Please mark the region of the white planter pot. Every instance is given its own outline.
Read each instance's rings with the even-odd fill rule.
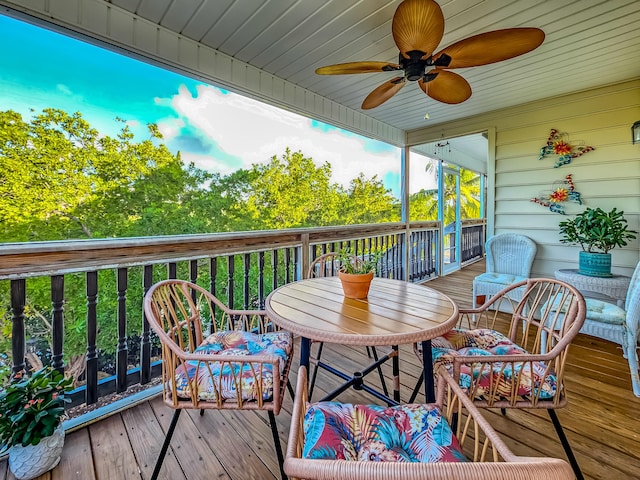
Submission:
[[[18,445],[12,446],[9,451],[9,468],[17,480],[30,480],[52,469],[59,463],[64,443],[65,436],[62,422],[56,429],[51,436],[43,438],[39,444],[26,446]]]

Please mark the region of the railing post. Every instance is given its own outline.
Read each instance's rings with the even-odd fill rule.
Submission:
[[[117,314],[118,334],[118,340],[116,354],[116,392],[120,393],[126,390],[127,384],[128,351],[126,326],[127,322],[126,309],[126,293],[128,285],[127,276],[128,272],[128,268],[117,268],[117,300],[118,310]]]
[[[52,315],[52,357],[51,366],[64,374],[63,348],[64,332],[64,275],[54,275],[50,277],[51,287]]]
[[[307,271],[310,264],[312,260],[310,257],[310,238],[308,233],[303,233],[301,236],[301,245],[300,249],[301,251],[300,255],[301,261],[301,271],[298,278],[307,278]]]
[[[412,248],[411,249],[412,239],[411,230],[409,222],[407,220],[404,236],[403,246],[404,250],[402,260],[404,266],[403,271],[402,279],[406,281],[410,281],[410,266],[412,265],[413,259],[411,258]]]
[[[142,333],[140,343],[140,383],[143,384],[149,383],[151,379],[151,360],[150,329],[149,323],[143,308],[142,317],[143,315],[142,328]],[[145,265],[143,269],[143,301],[153,282],[153,265]]]
[[[26,345],[26,339],[24,321],[25,317],[24,313],[26,301],[26,279],[18,279],[16,280],[11,280],[10,286],[11,290],[12,334],[12,360],[13,366],[12,370],[14,375],[23,371],[26,369],[25,355]]]
[[[86,336],[87,344],[85,380],[86,380],[85,401],[87,405],[96,403],[98,399],[98,391],[97,387],[98,379],[98,355],[96,341],[97,343],[97,310],[98,288],[98,271],[90,271],[86,273],[86,286],[87,308],[86,321],[87,329]]]

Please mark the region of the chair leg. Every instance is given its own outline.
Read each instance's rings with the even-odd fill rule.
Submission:
[[[274,445],[278,459],[279,466],[282,480],[287,480],[287,477],[284,471],[284,458],[280,440],[277,428],[276,420],[273,411],[269,410],[268,412],[271,429],[274,441]]]
[[[156,480],[158,476],[165,457],[180,414],[182,411],[182,409],[176,409],[173,416],[168,430],[158,458],[153,472],[150,480]]]
[[[638,358],[637,347],[637,339],[635,334],[628,330],[627,337],[626,357],[629,364],[634,396],[640,397],[640,375]]]
[[[320,362],[321,357],[324,344],[323,342],[320,342],[316,356],[315,361],[314,369],[312,373],[311,380],[309,383],[309,400],[311,399],[314,388],[319,367],[318,363]]]
[[[547,410],[555,429],[558,436],[564,449],[570,464],[574,472],[575,476],[577,480],[584,480],[584,478],[580,468],[574,455],[568,440],[564,432],[560,422],[556,414],[555,410],[551,409]]]
[[[418,393],[419,393],[423,383],[424,379],[422,373],[419,377],[415,387],[412,393],[408,402],[408,403],[412,403],[414,402],[416,398]]]
[[[385,396],[389,396],[387,387],[383,372],[381,366],[382,365],[378,365],[377,369],[382,386],[383,390]],[[372,356],[368,357],[373,359],[376,363],[379,359],[376,348],[374,347],[367,347],[367,351],[369,354],[369,349],[371,349],[371,352]]]
[[[287,380],[287,388],[293,402],[294,400],[295,402],[295,393],[291,383],[290,380]]]

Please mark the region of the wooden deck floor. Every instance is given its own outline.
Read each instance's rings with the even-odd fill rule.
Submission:
[[[612,343],[581,335],[570,350],[567,383],[569,406],[557,412],[587,479],[619,480],[640,478],[640,400],[632,394],[627,362],[622,358],[621,349]],[[181,416],[161,473],[161,478],[169,480],[231,479],[238,480],[280,478],[266,413],[249,412],[238,413],[209,411],[201,418],[196,411]],[[173,412],[157,398],[129,409],[67,435],[62,461],[53,471],[42,476],[39,480],[100,480],[145,479],[149,478]],[[517,454],[531,456],[565,457],[546,412],[509,412],[505,418],[499,412],[485,411],[487,418]],[[428,286],[438,289],[451,297],[464,307],[470,305],[472,278],[484,269],[484,263],[478,263],[454,274],[429,282]],[[324,358],[331,359],[347,370],[356,370],[367,362],[362,349],[325,345]],[[407,400],[420,370],[418,362],[409,348],[401,347],[402,399]],[[290,419],[291,400],[287,395],[285,408],[277,418],[283,446],[286,442]],[[317,388],[325,392],[338,385],[334,377],[320,373]],[[339,397],[344,402],[373,402],[371,398],[351,390]],[[0,462],[0,480],[14,480],[5,461]],[[385,373],[391,377],[390,366]],[[295,385],[295,372],[291,379]]]

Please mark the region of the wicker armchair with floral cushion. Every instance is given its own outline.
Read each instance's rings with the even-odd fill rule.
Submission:
[[[522,281],[508,287],[495,295],[481,307],[460,311],[459,327],[432,341],[434,372],[439,368],[446,370],[455,378],[477,407],[509,409],[546,409],[578,479],[583,477],[555,411],[567,404],[566,391],[564,384],[565,365],[570,345],[584,323],[586,310],[584,298],[577,289],[561,281],[541,278]],[[510,294],[515,290],[522,292],[521,300],[515,305],[512,314],[501,313],[500,302],[514,303]],[[422,359],[421,346],[417,344],[413,346],[416,354]],[[421,386],[420,380],[410,400],[414,400]],[[563,313],[553,309],[553,305],[564,305]]]
[[[280,412],[293,354],[293,341],[290,333],[279,330],[268,318],[263,310],[232,310],[205,289],[184,280],[165,280],[152,286],[144,298],[144,312],[151,328],[159,337],[162,347],[162,374],[164,403],[175,410],[174,414],[152,476],[156,479],[182,409],[199,409],[202,415],[206,409],[264,410],[268,413],[282,477],[286,478],[283,469],[283,455],[274,417]]]
[[[534,259],[537,251],[537,247],[534,241],[523,235],[512,233],[502,233],[489,238],[485,244],[486,262],[486,272],[478,276],[473,280],[472,293],[473,306],[481,304],[508,286],[529,278]],[[513,307],[522,297],[522,289],[514,289],[509,292],[509,297],[513,302],[501,302],[500,306],[507,311],[513,311]]]
[[[291,479],[324,480],[505,480],[573,479],[573,472],[564,460],[541,457],[520,457],[512,453],[449,374],[445,371],[439,378],[438,395],[435,404],[409,404],[392,407],[373,405],[357,405],[328,402],[309,403],[307,399],[307,377],[305,368],[300,367],[284,469]]]

